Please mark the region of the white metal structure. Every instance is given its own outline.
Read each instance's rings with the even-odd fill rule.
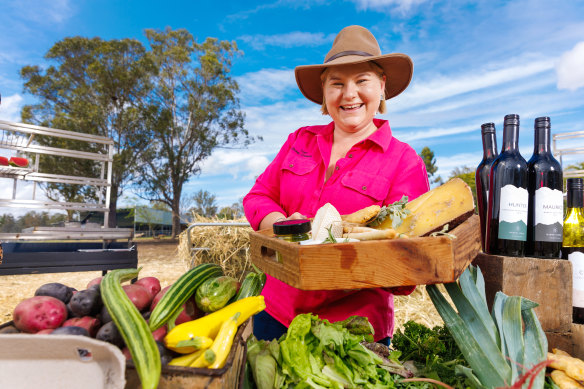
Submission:
[[[104,212],[104,226],[108,225],[114,150],[114,141],[106,137],[0,120],[0,156],[5,156],[9,153],[26,156],[29,161],[29,166],[25,168],[9,166],[0,166],[0,184],[12,181],[12,190],[8,187],[1,188],[0,207],[89,211]],[[35,240],[52,239],[86,239],[90,236],[95,239],[129,238],[127,229],[109,229],[98,226],[97,228],[87,225],[87,228],[77,229],[47,228],[38,228],[18,234],[0,234],[0,240],[31,239]],[[97,187],[98,201],[93,203],[77,202],[52,201],[37,195],[37,183],[52,183],[73,184]],[[93,177],[53,174],[42,170],[41,154],[65,157],[73,163],[77,160],[90,160],[98,164],[99,176]],[[39,136],[68,139],[87,143],[96,149],[96,153],[41,145],[37,140]],[[18,184],[26,181],[32,182],[32,197],[24,200]],[[12,193],[6,198],[8,192]]]
[[[584,147],[574,147],[562,148],[558,146],[558,141],[569,141],[572,146],[577,145],[583,141],[584,141],[584,131],[578,131],[574,132],[569,132],[553,134],[552,137],[552,145],[553,155],[558,158],[563,170],[563,178],[578,177],[584,177],[584,170],[565,169],[564,166],[563,156],[568,155],[584,154]]]

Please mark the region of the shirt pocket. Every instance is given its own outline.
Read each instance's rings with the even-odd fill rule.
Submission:
[[[351,171],[342,177],[341,182],[343,186],[357,192],[362,195],[373,199],[377,201],[381,201],[385,199],[389,191],[390,183],[388,179],[368,172],[360,171]]]
[[[318,163],[310,158],[303,158],[296,156],[291,156],[285,159],[281,167],[283,173],[289,172],[296,176],[303,176],[307,175],[314,170]]]

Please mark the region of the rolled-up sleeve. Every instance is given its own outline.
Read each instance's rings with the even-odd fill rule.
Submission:
[[[261,222],[267,215],[273,212],[280,212],[287,216],[286,212],[280,204],[280,190],[281,168],[282,162],[289,151],[295,139],[296,133],[290,134],[286,142],[282,147],[273,161],[268,166],[264,172],[257,178],[255,183],[251,190],[243,199],[243,204],[245,215],[251,226],[254,230],[258,230]]]

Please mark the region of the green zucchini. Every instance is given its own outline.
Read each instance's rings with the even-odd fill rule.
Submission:
[[[183,274],[169,289],[160,300],[152,312],[149,321],[150,329],[153,331],[163,326],[173,315],[195,292],[200,285],[207,279],[223,275],[222,268],[216,264],[205,263],[197,266]]]
[[[104,276],[101,283],[100,289],[103,302],[111,316],[113,321],[120,332],[130,352],[143,389],[154,389],[158,387],[161,371],[161,361],[158,348],[148,325],[138,310],[127,296],[120,284],[121,282],[137,278],[140,269],[117,269],[111,271]]]
[[[244,279],[238,292],[235,298],[235,301],[248,297],[256,296],[260,295],[266,281],[266,275],[257,269],[256,272],[249,272]]]
[[[195,301],[198,308],[207,313],[216,311],[224,307],[228,302],[238,291],[239,283],[235,278],[228,276],[220,276],[208,279],[200,285],[195,294]]]

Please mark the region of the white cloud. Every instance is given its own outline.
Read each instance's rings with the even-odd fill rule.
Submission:
[[[351,0],[356,4],[358,9],[363,10],[369,10],[384,11],[393,10],[405,13],[417,5],[422,4],[428,0]]]
[[[73,15],[73,8],[69,0],[23,0],[19,1],[14,1],[8,6],[13,9],[13,14],[24,20],[45,24],[50,23],[62,23]]]
[[[3,97],[0,106],[0,120],[12,121],[16,122],[20,122],[20,114],[21,108],[23,101],[23,97],[18,94],[14,94],[14,95]]]
[[[584,86],[584,41],[577,43],[573,49],[564,53],[561,57],[556,67],[556,69],[558,80],[557,85],[558,89],[576,90],[577,89]]]
[[[259,71],[245,74],[236,78],[240,88],[242,100],[253,102],[267,98],[277,100],[282,100],[284,95],[290,92],[296,90],[296,83],[293,69],[263,69]]]
[[[334,40],[335,34],[330,34],[326,35],[322,33],[316,33],[296,31],[283,34],[267,35],[257,34],[259,35],[244,35],[239,37],[238,39],[249,44],[257,50],[263,50],[267,46],[272,46],[288,48],[297,47],[314,47],[330,43]]]
[[[541,60],[539,61],[528,61],[513,66],[491,70],[478,71],[474,70],[461,75],[451,76],[437,75],[433,75],[431,80],[426,81],[424,80],[416,81],[404,95],[399,97],[393,105],[398,110],[403,110],[408,109],[444,99],[511,82],[553,69],[553,60]]]

